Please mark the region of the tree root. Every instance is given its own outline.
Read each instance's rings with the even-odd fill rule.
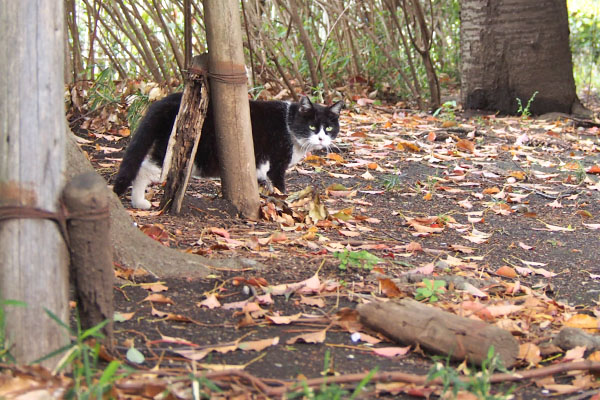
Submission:
[[[109,194],[110,224],[110,240],[113,251],[113,261],[123,266],[135,269],[142,268],[155,276],[166,277],[204,277],[212,270],[236,270],[248,268],[259,268],[263,266],[254,260],[242,258],[233,258],[222,260],[214,260],[193,254],[189,254],[164,246],[141,232],[134,224],[118,198],[107,186],[106,190]],[[72,133],[67,130],[67,161],[66,176],[67,180],[73,176],[81,173],[94,171],[93,167],[78,146]]]

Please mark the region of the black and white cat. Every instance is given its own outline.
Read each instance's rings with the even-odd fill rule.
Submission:
[[[259,181],[270,183],[282,192],[285,192],[285,173],[287,169],[302,160],[309,151],[329,148],[339,132],[339,115],[344,103],[340,101],[328,107],[312,103],[307,97],[302,97],[299,103],[276,101],[250,101],[250,109],[257,176]],[[131,183],[132,187],[131,203],[134,208],[149,209],[151,204],[145,197],[145,190],[149,184],[159,182],[163,163],[170,134],[178,112],[182,94],[175,93],[151,105],[146,113],[127,148],[118,172],[113,189],[116,194],[122,195]],[[209,105],[195,159],[195,175],[210,177],[219,176],[219,162],[216,149],[216,137],[212,109]]]

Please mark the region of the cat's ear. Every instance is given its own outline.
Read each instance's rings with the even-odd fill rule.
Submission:
[[[302,113],[306,113],[310,112],[313,108],[313,105],[309,98],[306,96],[302,96],[299,103],[300,105],[299,111]]]
[[[329,110],[336,115],[339,116],[342,108],[344,108],[344,102],[341,100],[329,107]]]

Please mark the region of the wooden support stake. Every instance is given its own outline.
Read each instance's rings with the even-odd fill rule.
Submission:
[[[436,353],[448,355],[455,360],[466,360],[479,365],[487,358],[489,347],[493,345],[495,352],[502,361],[505,367],[509,368],[515,364],[519,349],[518,343],[511,333],[507,331],[481,321],[455,315],[410,299],[403,299],[398,302],[392,301],[381,303],[374,302],[366,304],[362,304],[357,307],[361,322],[373,329],[384,334],[390,338],[405,344],[417,344]]]
[[[107,346],[112,347],[113,326],[112,321],[114,312],[113,299],[113,290],[114,274],[109,229],[108,198],[106,191],[106,182],[94,172],[76,175],[65,187],[63,193],[63,200],[70,215],[74,216],[68,223],[68,234],[70,242],[71,264],[71,276],[75,286],[75,295],[83,330],[97,325],[107,319],[111,320],[104,328]],[[106,210],[106,215],[92,218],[85,217]]]
[[[204,0],[206,35],[209,52],[209,67],[211,79],[211,100],[216,134],[223,195],[248,219],[257,220],[259,216],[260,201],[259,199],[247,87],[239,7],[239,2],[235,0]]]
[[[193,57],[191,66],[185,86],[178,114],[163,165],[163,176],[167,168],[168,170],[164,192],[160,205],[160,209],[169,209],[172,214],[179,214],[194,164],[194,160],[208,106],[209,98],[208,87],[205,74],[207,66],[207,54]]]

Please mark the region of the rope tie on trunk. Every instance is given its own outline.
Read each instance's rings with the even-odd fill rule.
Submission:
[[[25,206],[0,206],[0,221],[11,219],[45,219],[53,221],[57,224],[62,235],[68,247],[70,247],[70,244],[67,227],[67,222],[71,220],[101,220],[109,217],[109,211],[108,207],[100,209],[81,212],[69,212],[63,202],[60,203],[59,211],[55,212],[48,211],[33,207]]]
[[[208,76],[212,80],[220,83],[236,85],[234,84],[247,84],[247,75],[246,71],[242,72],[234,73],[223,73],[211,72],[203,68],[193,67],[188,68],[188,74],[203,75]]]

